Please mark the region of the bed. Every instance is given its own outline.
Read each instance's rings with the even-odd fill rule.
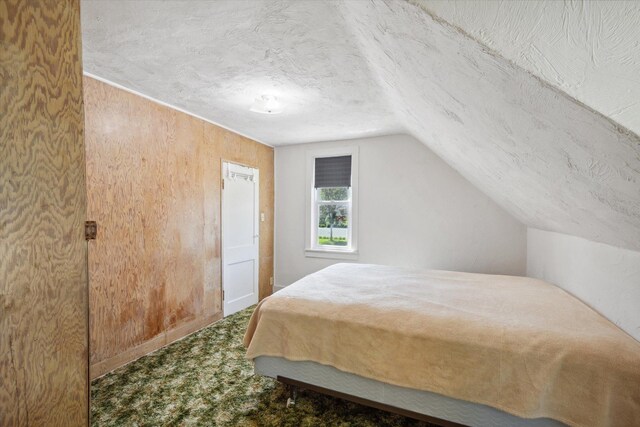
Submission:
[[[501,426],[640,426],[640,344],[587,306],[556,286],[531,278],[413,269],[361,264],[336,264],[304,278],[262,301],[253,313],[245,337],[248,358],[254,360],[256,373],[273,377],[291,385],[303,387],[446,425]]]

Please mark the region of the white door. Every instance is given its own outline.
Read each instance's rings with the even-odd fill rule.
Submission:
[[[224,316],[227,316],[252,305],[258,303],[259,249],[259,170],[231,163],[224,162],[222,170],[223,176],[222,207],[222,238],[223,298]]]

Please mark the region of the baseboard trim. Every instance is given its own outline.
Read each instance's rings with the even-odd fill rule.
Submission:
[[[92,381],[114,370],[177,341],[184,338],[217,321],[223,318],[221,311],[212,315],[202,318],[193,320],[173,329],[166,331],[159,335],[136,346],[126,350],[117,355],[90,365],[89,371],[90,375],[90,380]]]

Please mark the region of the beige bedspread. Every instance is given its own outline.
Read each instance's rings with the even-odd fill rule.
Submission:
[[[338,264],[304,278],[261,302],[253,314],[245,338],[247,357],[278,356],[294,361],[307,360],[329,365],[344,371],[392,384],[439,393],[451,397],[488,405],[525,418],[548,417],[576,426],[640,426],[640,343],[562,289],[539,280],[519,277],[405,269],[363,264]]]

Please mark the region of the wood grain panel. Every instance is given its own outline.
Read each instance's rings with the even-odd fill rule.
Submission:
[[[202,168],[199,160],[203,126],[195,119],[91,79],[86,79],[88,184],[89,202],[89,215],[99,223],[100,235],[92,244],[89,251],[92,314],[91,331],[91,363],[118,356],[124,350],[134,348],[178,325],[195,319],[202,314],[204,261],[203,244],[203,206]]]
[[[78,1],[5,0],[0,3],[0,426],[46,425],[51,426],[79,426],[88,424],[86,244],[83,225],[86,214],[83,129],[83,112]]]
[[[205,263],[205,298],[204,305],[206,309],[216,313],[222,313],[222,292],[221,279],[222,275],[221,262],[221,173],[221,145],[206,139],[208,128],[206,122],[203,126],[203,161],[204,165],[203,178],[203,190],[205,195],[204,204],[204,232],[206,260],[211,261]]]
[[[163,271],[163,276],[165,308],[163,330],[172,329],[201,315],[203,310],[205,253],[204,240],[204,193],[208,190],[203,186],[202,161],[202,120],[171,110],[171,119],[168,124],[166,146],[161,152],[156,149],[149,153],[149,158],[157,152],[163,163],[156,165],[162,168],[150,168],[145,171],[149,174],[149,179],[161,184],[160,193],[165,195],[165,224],[163,228],[153,228],[144,232],[145,236],[159,233],[161,245],[144,251],[152,257],[147,264],[154,271]],[[156,205],[158,199],[155,195],[145,200],[144,212],[150,212]],[[184,286],[186,277],[197,286]],[[161,265],[152,265],[159,260]],[[162,253],[162,257],[158,258],[158,253]],[[165,108],[158,105],[153,106],[160,108]],[[148,334],[148,338],[156,334]]]
[[[261,222],[260,231],[260,245],[261,271],[260,288],[259,297],[262,299],[272,294],[273,290],[273,286],[271,282],[273,277],[274,233],[274,152],[270,147],[263,146],[257,147],[258,153],[258,160],[257,167],[261,170],[260,195],[260,209],[265,215],[265,221]]]
[[[175,341],[201,329],[222,318],[222,311],[213,315],[201,317],[157,336],[138,345],[128,348],[115,356],[92,364],[91,367],[91,374],[92,378],[97,378],[111,371],[115,368],[126,364],[160,348]]]
[[[90,312],[90,363],[113,356],[112,349],[133,347],[143,341],[145,336],[143,317],[146,295],[142,280],[143,271],[140,267],[141,254],[144,243],[141,231],[143,222],[142,214],[138,207],[142,202],[143,185],[139,173],[141,166],[140,150],[136,142],[143,134],[129,118],[130,114],[139,114],[140,110],[133,97],[111,97],[111,88],[90,79],[84,79],[85,100],[88,218],[98,221],[98,238],[90,243],[89,256]]]
[[[273,291],[273,287],[270,282],[270,281],[273,276],[273,256],[261,256],[259,261],[260,265],[259,278],[259,299],[261,300],[266,297],[270,295]]]
[[[261,224],[261,249],[260,297],[271,294],[269,280],[273,273],[273,149],[183,113],[85,76],[85,90],[89,216],[98,222],[100,231],[97,240],[90,245],[89,256],[91,323],[91,378],[95,377],[196,330],[222,317],[220,228],[221,162],[226,159],[260,168],[261,177],[260,192],[261,208],[268,220]]]

